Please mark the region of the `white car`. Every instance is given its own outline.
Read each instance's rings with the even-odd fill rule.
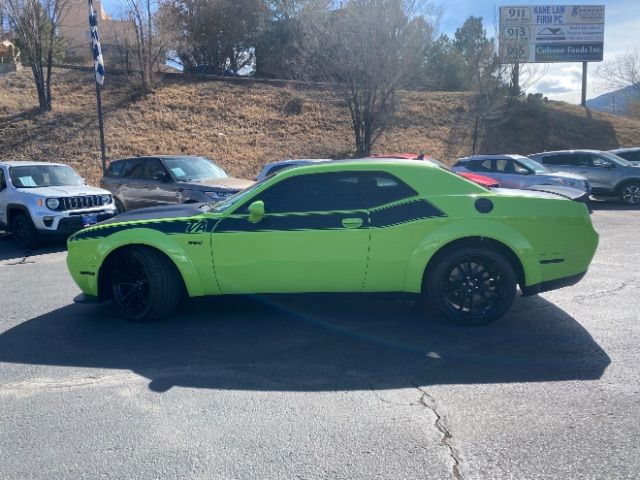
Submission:
[[[117,213],[111,194],[103,189],[86,185],[83,179],[70,166],[55,163],[37,162],[5,161],[0,163],[0,229],[10,230],[20,246],[28,249],[36,247],[41,239],[49,237],[65,238],[86,226],[94,224],[112,217]]]

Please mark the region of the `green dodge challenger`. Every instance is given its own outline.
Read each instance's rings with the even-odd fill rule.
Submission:
[[[69,239],[68,268],[83,293],[78,301],[112,301],[124,316],[134,321],[148,321],[173,312],[183,296],[235,294],[317,292],[406,292],[425,295],[449,320],[468,325],[485,324],[502,316],[512,306],[518,285],[525,296],[577,283],[585,274],[599,242],[586,206],[549,193],[488,189],[426,162],[377,159],[325,162],[282,171],[221,202],[152,208],[129,212],[76,233]]]

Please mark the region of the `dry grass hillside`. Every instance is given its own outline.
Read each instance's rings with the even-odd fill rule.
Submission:
[[[239,85],[228,83],[174,79],[168,80],[152,94],[142,97],[132,90],[122,78],[111,76],[103,91],[108,159],[132,155],[177,153],[205,155],[215,159],[234,176],[254,177],[264,162],[293,157],[349,157],[353,152],[348,112],[343,102],[329,91],[314,90],[258,84]],[[38,101],[27,70],[0,78],[0,159],[25,159],[68,162],[94,183],[99,177],[99,153],[94,91],[90,72],[61,71],[55,73],[54,111],[43,115],[34,113]],[[640,145],[640,122],[596,112],[558,102],[522,103],[508,113],[494,114],[480,138],[479,153],[517,152],[526,153],[557,148],[613,148],[619,145]],[[450,163],[460,156],[470,154],[473,116],[469,106],[469,95],[462,93],[407,92],[400,95],[400,107],[393,124],[374,147],[375,152],[414,151],[424,150]],[[303,103],[301,114],[288,114],[286,105],[293,99]]]

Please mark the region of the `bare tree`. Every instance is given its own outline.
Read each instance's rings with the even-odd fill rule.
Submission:
[[[614,89],[630,87],[636,90],[640,91],[640,49],[637,48],[618,55],[611,60],[606,61],[601,64],[598,69],[598,73],[607,83],[610,88]]]
[[[60,20],[67,6],[67,0],[4,0],[4,4],[9,21],[13,28],[15,40],[21,51],[23,58],[30,64],[38,95],[39,107],[41,111],[50,111],[52,107],[51,82],[53,59],[60,47],[60,39],[57,33]]]
[[[350,112],[357,156],[369,156],[372,146],[388,126],[394,112],[396,92],[419,68],[426,49],[432,40],[439,13],[432,4],[422,0],[349,0],[342,3],[342,8],[335,10],[330,0],[319,0],[307,6],[301,15],[304,35],[298,67],[303,77],[335,83]]]
[[[121,50],[127,53],[132,50],[134,54],[134,69],[139,77],[141,89],[145,92],[151,92],[155,85],[155,75],[158,71],[160,64],[165,59],[166,51],[166,44],[158,24],[159,18],[156,13],[157,5],[153,0],[125,0],[127,16],[131,23],[132,32],[124,31],[119,43],[124,46]]]

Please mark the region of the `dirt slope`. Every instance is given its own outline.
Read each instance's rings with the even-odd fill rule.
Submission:
[[[323,157],[338,158],[352,155],[353,150],[348,112],[343,102],[330,92],[260,84],[244,85],[202,81],[168,80],[153,94],[142,97],[130,89],[123,78],[110,76],[103,92],[108,157],[113,159],[132,155],[177,153],[207,155],[216,160],[233,175],[254,177],[264,162],[293,157]],[[73,165],[92,183],[99,178],[99,153],[94,91],[90,72],[61,71],[55,73],[54,111],[44,115],[35,115],[36,96],[27,70],[0,78],[0,158],[60,161]],[[531,104],[523,102],[509,113],[495,113],[479,141],[479,153],[519,152],[527,153],[556,148],[613,148],[619,145],[640,145],[640,122],[556,102]],[[447,162],[471,153],[471,136],[473,120],[468,93],[406,92],[399,95],[400,107],[392,127],[375,145],[374,152],[411,151],[423,150]],[[286,115],[285,106],[293,97],[302,99],[304,105],[300,115]]]

